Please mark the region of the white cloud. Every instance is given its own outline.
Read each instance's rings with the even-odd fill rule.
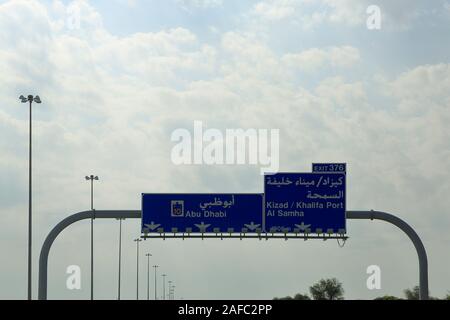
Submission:
[[[433,98],[433,102],[440,102],[443,106],[450,101],[446,100],[435,100],[441,98],[448,99],[448,95],[447,92],[450,85],[450,64],[440,63],[442,64],[430,65],[423,65],[415,68],[402,74],[394,81],[390,83],[391,91],[397,98],[405,99],[419,103],[423,103],[423,100]],[[425,111],[428,108],[420,108]]]
[[[254,7],[254,13],[264,18],[271,20],[278,20],[286,18],[292,16],[295,12],[295,1],[291,0],[271,0],[269,1],[264,1],[257,3]]]
[[[203,8],[201,9],[210,8],[219,7],[223,5],[223,0],[176,0],[177,3],[181,6],[186,9],[191,8]]]
[[[292,20],[306,28],[311,28],[315,26],[323,24],[340,25],[357,27],[364,26],[368,17],[366,10],[370,5],[376,5],[381,8],[382,22],[383,28],[398,30],[410,29],[418,18],[427,16],[438,13],[448,4],[444,0],[440,0],[433,2],[420,0],[416,1],[404,0],[395,1],[385,0],[374,2],[370,0],[320,0],[316,1],[312,0],[262,0],[254,6],[253,14],[263,19],[276,21],[281,20]]]
[[[303,51],[299,53],[291,53],[283,55],[283,60],[288,66],[297,68],[304,71],[311,72],[327,67],[340,68],[350,67],[359,62],[360,60],[360,54],[358,49],[350,46],[344,46],[340,47],[331,47],[322,49],[320,48],[314,48]]]
[[[12,1],[0,6],[0,46],[1,100],[0,125],[0,172],[3,179],[0,188],[15,191],[2,193],[0,207],[6,212],[0,251],[12,252],[0,280],[16,290],[0,289],[0,295],[20,297],[24,279],[10,279],[11,272],[24,264],[21,253],[26,244],[22,236],[26,210],[26,150],[27,128],[26,108],[22,108],[17,99],[20,94],[39,93],[45,102],[34,109],[36,241],[38,248],[49,229],[67,215],[88,208],[89,191],[83,180],[84,175],[94,172],[102,178],[95,195],[98,208],[138,208],[140,192],[261,192],[261,178],[256,168],[176,167],[170,163],[170,132],[177,127],[191,128],[193,120],[202,120],[212,128],[281,128],[282,170],[309,170],[308,163],[316,161],[345,161],[349,163],[349,208],[377,209],[395,212],[414,225],[433,252],[430,256],[430,270],[448,276],[449,263],[446,251],[438,249],[450,239],[444,232],[450,224],[447,212],[449,205],[450,179],[447,168],[450,163],[448,117],[450,70],[448,64],[422,65],[400,75],[373,82],[370,77],[358,81],[347,79],[346,74],[354,65],[363,68],[359,49],[351,46],[333,45],[288,54],[251,33],[238,29],[223,34],[217,44],[206,43],[187,27],[173,27],[121,37],[111,34],[104,28],[100,14],[85,1],[81,30],[68,30],[58,12],[65,12],[66,7],[59,1],[51,10],[37,1]],[[406,264],[412,252],[397,249],[374,257],[370,241],[362,236],[372,232],[384,245],[388,236],[394,243],[390,248],[403,247],[404,238],[396,234],[389,237],[389,227],[352,228],[352,236],[361,236],[342,255],[338,276],[348,277],[348,291],[353,298],[371,296],[348,276],[348,268],[367,267],[360,264],[373,259],[388,263],[399,262],[406,270],[389,268],[385,274],[402,274],[405,279],[395,279],[395,291],[416,283],[416,269]],[[203,277],[207,277],[225,261],[211,261],[209,255],[217,251],[217,242],[186,244],[180,252],[178,242],[154,247],[156,257],[172,256],[162,262],[184,281],[185,292]],[[260,250],[251,272],[280,271],[277,263],[262,263],[267,249],[275,255],[273,261],[288,257],[290,263],[279,279],[289,286],[292,282],[305,283],[326,269],[311,263],[301,275],[291,270],[299,261],[295,254],[298,246],[273,242],[262,248],[250,242],[243,245],[243,251],[237,250],[235,241],[221,246],[231,260],[247,257],[244,253]],[[87,247],[84,226],[74,228],[58,240],[51,263],[57,275],[69,260],[88,265],[88,255],[77,249]],[[106,281],[116,275],[110,268],[111,226],[98,224],[98,249],[106,254],[97,259]],[[270,281],[266,285],[255,279],[246,287],[261,286],[259,292],[243,291],[241,297],[272,298],[276,291]],[[306,71],[299,76],[306,77],[318,70],[326,72],[309,90],[294,83],[298,70]],[[306,254],[336,256],[336,248],[314,243],[304,248]],[[232,293],[219,290],[208,293],[207,286],[198,285],[197,297],[219,298]],[[51,278],[53,296],[73,297],[59,286],[60,277]],[[179,258],[188,255],[186,250],[199,264],[181,264]],[[130,222],[127,239],[136,235],[138,227]],[[441,279],[430,278],[432,285],[444,291]],[[387,104],[379,105],[370,96],[383,96]],[[99,296],[111,298],[108,284]],[[336,10],[336,22],[348,14]],[[337,69],[339,75],[326,73],[330,67]],[[126,289],[130,298],[134,292],[131,287]],[[12,241],[19,247],[9,251]],[[204,273],[199,273],[197,266],[202,264]],[[222,280],[217,286],[228,287]],[[237,271],[231,267],[223,272]],[[357,251],[358,261],[353,260]]]

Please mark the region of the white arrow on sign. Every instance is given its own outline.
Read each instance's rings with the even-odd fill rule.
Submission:
[[[205,233],[207,228],[211,225],[209,224],[205,224],[202,220],[201,224],[195,224],[195,226],[199,228],[200,233]]]
[[[299,224],[295,224],[295,226],[299,229],[303,231],[309,228],[310,228],[311,224],[305,225],[303,221],[299,226]]]
[[[253,220],[250,224],[245,224],[245,228],[246,227],[251,231],[253,231],[257,229],[260,225],[261,224],[254,224]]]
[[[143,224],[151,231],[153,231],[154,230],[160,226],[160,224],[155,224],[152,220],[151,224]]]

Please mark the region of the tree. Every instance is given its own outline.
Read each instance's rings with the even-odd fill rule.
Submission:
[[[407,300],[419,300],[420,298],[420,290],[419,286],[416,286],[411,289],[405,289],[404,292],[405,296]],[[437,297],[429,296],[428,300],[439,300],[439,298]],[[450,300],[450,295],[448,295],[443,299],[447,299]]]
[[[344,290],[342,284],[335,278],[330,279],[322,279],[314,285],[310,287],[310,293],[314,300],[343,300]]]
[[[374,299],[375,300],[401,300],[403,299],[394,296],[386,295],[385,296],[381,296]]]
[[[287,297],[278,298],[276,297],[272,300],[292,300],[294,299],[290,296],[286,296]]]
[[[297,293],[294,297],[288,296],[280,298],[276,297],[272,300],[311,300],[311,299],[308,295],[304,294]]]
[[[420,291],[419,286],[416,286],[411,289],[406,289],[404,290],[404,294],[407,300],[419,300],[420,296]]]
[[[293,299],[296,300],[311,300],[311,298],[306,294],[301,294],[299,293],[295,295]]]

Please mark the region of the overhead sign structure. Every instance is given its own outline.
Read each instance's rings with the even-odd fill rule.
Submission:
[[[142,233],[146,234],[151,233],[202,233],[253,233],[261,232],[262,228],[263,194],[142,194]]]
[[[303,234],[307,238],[308,234],[327,235],[337,234],[342,237],[346,232],[346,163],[315,163],[313,167],[313,173],[280,173],[264,176],[264,194],[142,194],[142,231],[144,235],[155,234],[164,235],[168,233],[197,234],[231,234],[235,233],[244,234],[250,233],[263,234]]]
[[[266,175],[264,183],[265,193],[265,216],[264,224],[266,232],[275,233],[313,233],[320,234],[324,233],[331,234],[337,233],[343,235],[346,231],[346,178],[345,173],[339,172],[325,172],[321,173],[280,173],[273,175]]]

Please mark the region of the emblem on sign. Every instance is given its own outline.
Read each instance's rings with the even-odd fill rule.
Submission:
[[[180,200],[174,200],[172,201],[171,202],[171,216],[174,217],[184,217],[184,201]]]

